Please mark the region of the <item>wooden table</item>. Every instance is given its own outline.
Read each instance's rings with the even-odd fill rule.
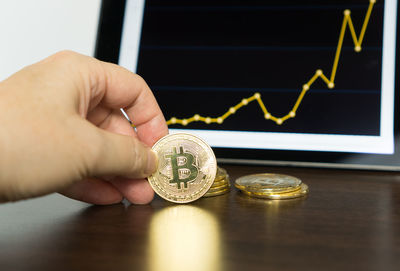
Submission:
[[[374,270],[400,270],[400,173],[394,173],[296,168],[277,168],[224,165],[233,180],[242,175],[263,172],[274,172],[290,174],[300,178],[311,187],[309,197],[291,200],[273,201],[250,198],[234,190],[227,195],[202,199],[187,205],[172,204],[157,198],[149,206],[130,206],[121,204],[109,206],[92,206],[55,195],[17,203],[0,205],[0,270],[176,270]]]

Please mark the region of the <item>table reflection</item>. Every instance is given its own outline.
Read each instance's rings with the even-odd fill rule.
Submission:
[[[157,212],[152,218],[150,224],[148,254],[148,262],[149,270],[172,270],[176,271],[181,270],[205,270],[209,271],[222,269],[221,265],[220,245],[220,231],[218,222],[214,216],[206,210],[188,205],[179,205],[166,208]]]

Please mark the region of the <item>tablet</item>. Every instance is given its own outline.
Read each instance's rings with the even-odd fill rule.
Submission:
[[[142,76],[150,86],[164,114],[171,133],[186,132],[200,136],[212,146],[219,161],[232,163],[349,168],[400,171],[399,106],[400,99],[396,84],[399,77],[396,66],[397,1],[356,0],[352,1],[312,0],[303,1],[219,0],[131,0],[121,1],[103,0],[96,49],[96,58],[116,63]]]

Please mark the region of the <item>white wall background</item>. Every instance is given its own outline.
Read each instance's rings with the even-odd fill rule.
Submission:
[[[93,55],[94,51],[101,0],[0,0],[0,81],[27,65],[34,63],[58,51],[66,49],[73,50],[88,55]]]

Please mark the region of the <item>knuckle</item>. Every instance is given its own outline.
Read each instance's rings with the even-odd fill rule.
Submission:
[[[85,57],[85,56],[73,51],[68,50],[64,50],[56,53],[52,55],[47,58],[47,61],[56,65],[61,68],[71,66],[72,63],[73,67],[82,62]]]
[[[144,78],[139,75],[135,73],[133,75],[135,79],[141,82],[145,82],[145,80],[143,79]]]
[[[143,87],[141,88],[147,87],[147,84],[143,77],[141,77],[141,76],[137,74],[133,74],[135,80],[138,85],[139,83],[139,85]]]
[[[67,58],[68,59],[73,57],[77,57],[79,54],[73,51],[69,50],[63,50],[56,53],[51,56],[52,57],[57,60],[62,60]]]

